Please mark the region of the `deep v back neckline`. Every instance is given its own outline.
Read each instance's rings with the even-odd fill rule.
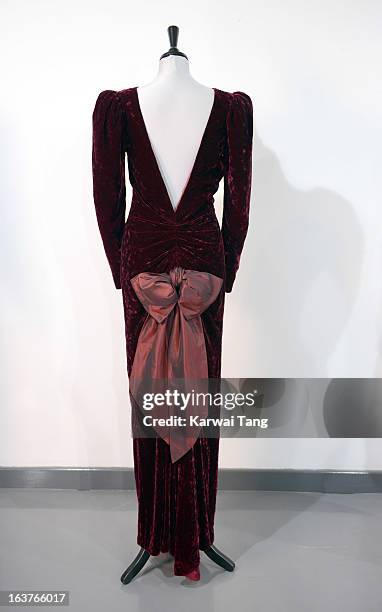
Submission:
[[[190,187],[207,138],[207,134],[212,121],[217,99],[217,89],[213,87],[212,89],[214,93],[213,102],[208,117],[192,167],[187,181],[182,192],[179,200],[175,208],[174,208],[154,151],[151,142],[143,115],[138,95],[138,85],[133,88],[137,110],[137,114],[141,125],[143,134],[156,172],[163,190],[166,201],[173,215],[177,215],[187,194]]]

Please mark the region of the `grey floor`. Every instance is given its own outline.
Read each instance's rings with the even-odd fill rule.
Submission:
[[[331,494],[276,492],[222,492],[218,495],[215,544],[236,561],[236,570],[230,574],[215,566],[202,552],[201,581],[194,583],[173,575],[172,558],[165,554],[152,558],[134,581],[125,587],[120,582],[120,576],[137,552],[136,537],[136,500],[134,491],[89,491],[29,489],[2,489],[0,493],[0,589],[53,590],[70,590],[70,607],[61,609],[84,612],[151,611],[222,611],[301,612],[324,611],[369,612],[382,610],[382,494]]]

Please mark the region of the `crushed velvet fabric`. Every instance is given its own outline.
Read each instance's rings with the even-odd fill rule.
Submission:
[[[122,290],[125,324],[127,372],[130,376],[139,335],[147,314],[129,281],[140,272],[167,273],[175,266],[212,273],[224,280],[216,300],[201,314],[206,346],[209,378],[219,378],[221,373],[221,344],[225,293],[232,290],[249,224],[252,157],[253,117],[252,102],[248,94],[241,91],[229,92],[214,88],[214,101],[190,177],[178,205],[174,210],[150,143],[141,111],[136,87],[121,90],[104,90],[98,95],[93,112],[92,166],[94,203],[99,229],[116,288]],[[199,438],[191,449],[176,462],[172,463],[168,444],[159,438],[133,438],[134,465],[138,506],[137,543],[152,555],[169,551],[174,557],[174,575],[198,574],[200,552],[214,542],[214,521],[217,486],[219,438]],[[224,208],[221,230],[214,209],[214,195],[224,177]],[[126,203],[125,160],[126,154],[132,194],[130,210],[125,222]]]

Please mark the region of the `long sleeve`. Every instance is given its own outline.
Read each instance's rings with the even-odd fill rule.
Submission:
[[[111,90],[104,90],[98,95],[92,115],[92,155],[93,195],[98,225],[102,239],[104,248],[112,273],[116,289],[121,289],[120,266],[121,256],[120,251],[125,221],[126,201],[125,168],[124,123],[124,113],[118,92]]]
[[[224,178],[224,189],[222,231],[225,253],[225,265],[226,273],[225,292],[231,292],[238,268],[249,224],[249,217],[252,171],[253,110],[251,98],[245,92],[237,91],[232,93],[230,105],[227,115],[227,140],[226,163]]]

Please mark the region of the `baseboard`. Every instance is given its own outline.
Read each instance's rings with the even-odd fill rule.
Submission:
[[[299,470],[295,469],[232,469],[220,468],[219,473],[219,490],[248,491],[262,490],[267,491],[289,491],[335,493],[377,493],[382,492],[382,471]],[[0,488],[36,488],[89,490],[106,489],[135,490],[134,468],[104,468],[40,467],[1,467],[0,472]]]

